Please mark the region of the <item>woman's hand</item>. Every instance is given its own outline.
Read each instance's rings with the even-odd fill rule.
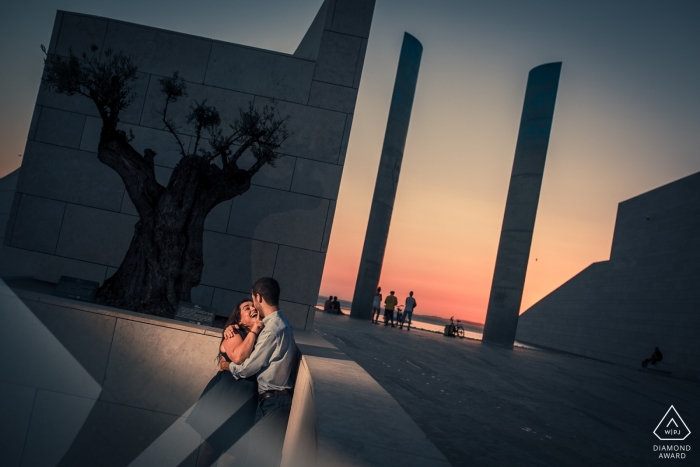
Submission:
[[[229,371],[230,369],[230,364],[223,358],[225,357],[219,357],[220,372],[221,371]]]
[[[229,339],[233,337],[235,333],[239,330],[239,326],[236,324],[228,326],[223,333],[224,339]]]
[[[260,333],[264,327],[264,325],[262,321],[256,319],[252,325],[250,329],[250,332],[254,333],[257,337]]]

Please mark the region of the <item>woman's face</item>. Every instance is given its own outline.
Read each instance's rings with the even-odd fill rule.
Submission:
[[[253,322],[258,319],[258,312],[255,308],[252,301],[245,301],[241,306],[241,313],[240,324],[248,328],[252,326]]]

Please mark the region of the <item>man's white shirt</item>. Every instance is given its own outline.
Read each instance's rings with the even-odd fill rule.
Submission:
[[[263,320],[264,327],[258,337],[254,348],[250,356],[240,365],[230,364],[229,368],[233,376],[237,379],[243,379],[257,374],[258,388],[259,393],[272,390],[292,389],[293,385],[293,371],[296,365],[297,355],[297,350],[291,326],[280,310],[267,315]]]

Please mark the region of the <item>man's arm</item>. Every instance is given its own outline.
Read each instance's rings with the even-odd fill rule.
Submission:
[[[276,335],[266,326],[259,335],[253,351],[249,357],[241,365],[231,364],[229,367],[232,375],[238,379],[242,379],[257,374],[264,366],[270,362],[270,358],[276,347]]]

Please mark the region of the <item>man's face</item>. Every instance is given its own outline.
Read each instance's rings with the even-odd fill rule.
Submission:
[[[253,305],[260,315],[262,316],[262,308],[261,303],[262,297],[251,292],[251,294]]]

